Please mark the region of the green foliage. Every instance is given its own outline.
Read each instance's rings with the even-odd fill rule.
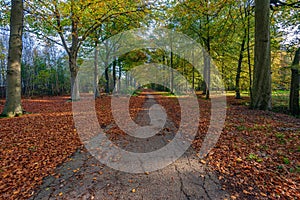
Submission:
[[[252,160],[257,162],[261,162],[264,160],[262,158],[258,157],[258,155],[251,153],[248,155],[248,160]]]
[[[10,16],[10,6],[11,2],[10,1],[2,0],[0,2],[0,24],[1,28],[3,26],[7,26],[9,24]]]
[[[22,63],[22,76],[23,94],[28,96],[37,95],[57,95],[68,94],[70,87],[68,79],[69,74],[63,54],[58,58],[50,58],[52,59],[56,59],[47,64],[47,54],[41,55],[38,53],[36,53],[33,63]]]
[[[237,126],[237,130],[239,131],[243,131],[246,130],[246,127],[242,125],[238,125],[240,126]]]
[[[282,159],[284,164],[290,164],[290,160],[287,158],[285,157]]]

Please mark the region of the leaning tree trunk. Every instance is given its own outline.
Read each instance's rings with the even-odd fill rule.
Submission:
[[[6,101],[5,106],[2,115],[6,116],[11,117],[22,114],[21,97],[21,67],[22,45],[23,19],[23,0],[11,0],[12,8],[11,6],[10,27],[10,33],[9,44],[8,61],[7,80]]]
[[[254,77],[252,90],[251,107],[255,109],[267,110],[271,109],[271,64],[270,59],[271,55],[270,50],[270,0],[255,0],[255,46]]]
[[[292,72],[291,82],[290,89],[290,97],[289,106],[290,112],[294,115],[298,115],[300,114],[299,101],[299,66],[300,48],[298,48],[295,54],[294,60],[293,61],[291,70]]]

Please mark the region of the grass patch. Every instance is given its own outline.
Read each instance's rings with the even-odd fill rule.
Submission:
[[[278,140],[280,144],[285,144],[286,142],[285,135],[282,133],[275,133],[275,136]]]
[[[131,96],[139,96],[141,94],[141,90],[138,90],[138,89],[134,91]]]
[[[283,159],[283,163],[288,165],[289,163],[290,165],[290,160],[288,158],[284,157]]]
[[[247,160],[252,160],[257,162],[261,162],[264,160],[257,155],[252,153],[250,153],[247,158],[249,159]]]

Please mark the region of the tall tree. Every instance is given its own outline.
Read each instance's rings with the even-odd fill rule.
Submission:
[[[290,89],[290,95],[289,108],[290,110],[293,115],[298,115],[300,114],[299,101],[299,67],[300,51],[300,47],[299,47],[296,52],[295,55],[292,65],[291,71],[292,73]]]
[[[255,0],[255,44],[254,73],[254,77],[252,90],[251,103],[251,107],[255,109],[268,110],[272,109],[271,100],[272,100],[271,95],[271,63],[270,59],[271,55],[270,48],[270,0]]]
[[[67,53],[69,58],[69,67],[71,75],[71,94],[72,100],[78,100],[80,97],[77,76],[79,69],[77,61],[80,50],[83,44],[96,30],[100,28],[102,24],[106,23],[121,17],[140,19],[142,19],[145,10],[146,4],[141,4],[135,1],[120,1],[116,0],[108,1],[93,1],[79,0],[57,1],[59,0],[46,1],[28,0],[29,13],[32,15],[31,24],[31,31],[48,38],[63,47]],[[61,42],[56,41],[57,36],[61,38]]]
[[[249,38],[249,30],[248,32],[249,26],[249,20],[248,13],[250,12],[249,10],[249,6],[246,4],[242,4],[239,9],[240,13],[240,18],[241,29],[244,31],[237,36],[241,35],[241,40],[239,53],[238,64],[236,74],[236,81],[235,85],[236,99],[240,99],[241,98],[240,89],[241,81],[242,66],[244,57],[244,53],[247,47],[247,50],[249,53],[250,49],[250,45],[249,47],[250,40],[247,41],[247,35]],[[250,63],[249,73],[250,77],[249,78],[251,83],[251,65]],[[250,56],[249,54],[248,57]]]
[[[100,96],[99,88],[98,83],[99,82],[98,67],[99,64],[98,57],[99,52],[98,47],[98,40],[97,38],[95,42],[94,59],[94,97],[96,98]]]
[[[2,115],[10,117],[13,117],[17,115],[21,115],[23,111],[22,112],[21,99],[21,67],[22,45],[23,21],[23,0],[12,0],[11,3],[10,26],[9,50],[8,56],[7,79],[6,101],[4,109]]]

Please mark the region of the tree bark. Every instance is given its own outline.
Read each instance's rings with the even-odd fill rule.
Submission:
[[[238,99],[241,99],[240,90],[240,77],[242,69],[243,53],[244,55],[245,47],[247,32],[245,28],[244,32],[244,35],[242,41],[239,57],[237,70],[236,79],[236,87],[235,85],[236,97],[234,98]]]
[[[78,101],[80,99],[79,88],[79,83],[77,75],[78,75],[78,67],[76,63],[77,61],[77,53],[71,54],[72,56],[69,57],[69,65],[71,76],[71,97],[72,101]]]
[[[192,66],[192,89],[195,90],[195,68],[196,67]],[[193,65],[195,61],[194,56],[194,50],[192,53]]]
[[[174,91],[174,76],[173,72],[174,68],[173,63],[173,40],[172,42],[173,38],[171,38],[170,45],[171,49],[170,56],[170,93],[172,93],[173,95]]]
[[[203,76],[202,87],[203,91],[202,94],[205,95],[206,95],[207,87],[207,82],[206,84],[207,76],[207,67],[206,60],[206,56],[204,52],[204,48],[203,50],[204,62],[203,72]]]
[[[95,44],[94,59],[94,98],[96,98],[100,96],[100,94],[98,84],[99,79],[98,70],[98,52],[99,54],[98,49],[98,41],[96,41]]]
[[[207,52],[203,49],[204,64],[203,73],[204,82],[203,83],[204,88],[203,93],[206,97],[206,99],[209,99],[210,97],[210,68],[211,62],[210,57],[208,52]]]
[[[113,75],[113,86],[115,89],[113,90],[117,90],[116,89],[115,87],[117,86],[117,80],[116,71],[117,59],[115,56],[112,64],[113,66],[112,65]]]
[[[208,54],[204,59],[204,63],[205,73],[204,77],[206,85],[205,86],[206,92],[205,90],[206,98],[207,99],[211,98],[210,97],[210,72],[211,68],[210,51],[211,46],[210,29],[210,20],[209,15],[206,15],[206,19],[207,33],[206,43],[207,53]]]
[[[22,47],[23,20],[23,0],[11,0],[12,8],[11,6],[10,25],[10,29],[9,48],[8,57],[7,78],[6,101],[4,109],[2,115],[12,117],[22,114],[21,97],[21,66]]]
[[[270,59],[271,55],[270,50],[270,0],[255,0],[255,50],[254,73],[254,78],[253,82],[251,104],[251,108],[256,109],[267,110],[271,110],[272,106],[271,105],[271,64]]]
[[[300,114],[299,101],[299,62],[300,52],[300,48],[298,48],[295,54],[294,60],[293,61],[291,70],[292,72],[290,91],[289,108],[290,112],[294,115],[298,115]]]
[[[207,75],[206,78],[207,76],[206,81],[206,99],[209,99],[210,97],[210,72],[211,62],[209,54],[205,59],[206,60],[207,72],[206,70]]]
[[[250,18],[251,11],[249,10],[251,9],[250,6],[247,6],[245,13],[245,15],[247,19],[247,60],[248,64],[249,78],[249,87],[250,95],[250,99],[252,99],[252,70],[251,61],[250,44],[250,25],[251,27]]]
[[[247,60],[248,64],[249,80],[249,85],[250,97],[252,100],[252,71],[251,60],[250,45],[250,30],[249,25],[248,23],[247,39]]]
[[[105,81],[106,79],[105,86],[105,93],[108,94],[109,94],[110,90],[109,83],[110,85],[109,80],[109,67],[107,62],[106,61],[105,68]]]
[[[72,101],[76,101],[80,99],[79,88],[79,84],[77,76],[79,69],[77,65],[77,61],[78,51],[80,47],[79,43],[78,32],[78,20],[74,14],[74,4],[75,4],[74,0],[71,0],[71,36],[72,40],[71,43],[71,47],[69,48],[67,44],[66,39],[63,34],[63,28],[61,22],[61,18],[59,10],[56,2],[54,2],[54,9],[55,7],[54,14],[55,14],[58,31],[58,33],[61,39],[63,46],[67,53],[69,58],[69,68],[71,75],[71,97]]]
[[[122,88],[121,82],[122,70],[122,66],[119,60],[118,62],[119,69],[118,84],[118,94],[121,90],[121,86]]]
[[[78,20],[74,15],[74,6],[75,2],[73,1],[71,1],[71,9],[72,33],[72,40],[71,47],[69,51],[69,66],[71,74],[71,95],[72,101],[76,101],[80,99],[79,88],[79,81],[77,77],[77,76],[79,69],[77,65],[77,59],[79,46],[78,29]]]

